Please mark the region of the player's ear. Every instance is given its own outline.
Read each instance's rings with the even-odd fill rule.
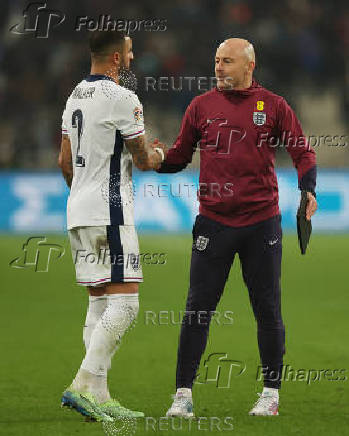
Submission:
[[[121,57],[119,52],[114,52],[113,57],[113,61],[115,64],[119,64],[120,63],[120,59]]]
[[[255,64],[255,63],[251,61],[249,62],[248,62],[247,66],[246,71],[250,73],[253,72]]]

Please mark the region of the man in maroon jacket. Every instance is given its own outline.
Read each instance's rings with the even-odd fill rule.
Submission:
[[[159,172],[178,172],[191,162],[193,153],[198,145],[200,150],[200,184],[199,193],[200,209],[193,230],[193,243],[190,276],[190,286],[185,313],[182,323],[178,353],[176,382],[177,390],[173,403],[166,415],[193,417],[192,387],[201,358],[206,346],[211,315],[215,310],[223,291],[235,254],[239,254],[243,276],[257,323],[259,349],[264,379],[264,390],[249,414],[254,415],[277,415],[285,341],[285,331],[281,313],[280,279],[281,271],[282,239],[281,219],[278,201],[277,177],[274,170],[275,148],[281,140],[290,154],[298,173],[299,188],[308,192],[307,220],[315,213],[316,160],[314,150],[306,143],[300,124],[291,108],[284,99],[259,85],[252,77],[255,64],[254,47],[246,40],[235,38],[224,41],[218,48],[215,57],[216,88],[194,98],[186,110],[179,135],[174,145],[168,152]],[[208,315],[203,323],[203,312]]]

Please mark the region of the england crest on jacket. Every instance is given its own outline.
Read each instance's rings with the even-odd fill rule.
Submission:
[[[253,120],[254,124],[258,125],[259,126],[264,125],[266,121],[266,113],[264,112],[253,112]]]
[[[195,246],[198,251],[204,251],[206,248],[208,244],[209,240],[210,239],[203,236],[198,236],[195,243]]]

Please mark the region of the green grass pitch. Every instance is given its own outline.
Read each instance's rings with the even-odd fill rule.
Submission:
[[[261,383],[256,381],[258,354],[254,321],[245,288],[241,279],[239,262],[236,258],[218,311],[233,311],[233,323],[229,325],[212,324],[209,342],[204,357],[212,353],[227,353],[229,359],[243,361],[246,365],[246,371],[237,377],[233,372],[230,388],[217,388],[214,382],[195,385],[194,404],[197,416],[223,418],[232,416],[233,429],[210,430],[210,422],[203,420],[201,426],[194,425],[190,431],[185,423],[159,421],[169,407],[174,388],[177,343],[179,331],[178,312],[184,309],[187,290],[191,242],[190,234],[183,236],[141,236],[141,252],[166,252],[166,265],[144,265],[145,282],[140,289],[140,312],[137,324],[124,339],[121,348],[114,358],[110,378],[110,390],[125,406],[144,411],[147,417],[154,417],[153,426],[143,420],[138,421],[135,435],[256,435],[283,435],[329,436],[349,434],[349,381],[330,381],[324,377],[309,384],[300,380],[283,382],[279,417],[251,417],[247,414],[261,388]],[[49,236],[48,241],[65,245],[66,253],[61,259],[52,261],[47,273],[34,272],[30,269],[16,269],[9,266],[10,261],[21,254],[21,247],[28,237],[3,235],[0,239],[1,251],[1,283],[0,434],[8,436],[104,435],[102,424],[84,422],[77,413],[60,410],[60,397],[63,390],[71,381],[83,357],[82,328],[84,321],[87,299],[84,289],[75,285],[73,267],[67,237]],[[286,351],[285,362],[295,369],[344,369],[349,377],[348,320],[348,259],[349,235],[313,235],[308,255],[300,256],[295,235],[285,235],[284,240],[283,273],[282,279],[283,297],[283,314],[286,327]],[[167,324],[166,317],[156,318],[155,325],[145,318],[145,311],[172,311],[174,324]],[[126,432],[119,431],[114,434],[127,436]]]

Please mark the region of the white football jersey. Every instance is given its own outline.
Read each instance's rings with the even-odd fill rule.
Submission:
[[[132,156],[124,144],[124,139],[131,139],[144,134],[143,110],[138,98],[132,91],[118,85],[110,78],[104,75],[90,75],[77,85],[68,99],[62,118],[62,133],[70,136],[73,170],[73,178],[67,206],[67,229],[82,226],[117,225],[134,225],[132,171]]]

